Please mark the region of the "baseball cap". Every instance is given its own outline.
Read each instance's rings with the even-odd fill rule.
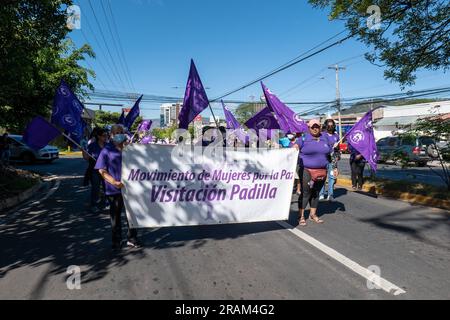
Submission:
[[[315,125],[318,125],[320,127],[321,125],[319,120],[317,119],[313,119],[308,122],[308,127],[310,127],[310,128]]]

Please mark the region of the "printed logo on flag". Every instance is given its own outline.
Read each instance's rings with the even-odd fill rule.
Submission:
[[[351,136],[350,138],[353,143],[358,144],[365,139],[365,137],[364,133],[360,130],[356,130]]]
[[[296,122],[300,124],[304,123],[304,121],[299,114],[294,114],[293,116],[293,120]]]
[[[262,129],[269,128],[269,126],[271,122],[269,118],[265,117],[264,117],[258,121],[256,125],[257,130],[258,129]]]
[[[68,114],[63,117],[63,122],[68,125],[71,126],[75,126],[76,124],[76,120],[71,116],[73,115]]]
[[[67,88],[63,86],[61,86],[60,89],[60,93],[65,97],[71,96],[70,95],[70,90]]]
[[[373,128],[373,124],[371,119],[370,121],[369,121],[365,124],[365,128],[370,130],[371,129]]]

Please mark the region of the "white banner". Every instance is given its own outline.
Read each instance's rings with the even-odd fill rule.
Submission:
[[[238,223],[284,220],[288,219],[298,154],[297,149],[285,149],[263,150],[259,149],[225,150],[225,156],[218,160],[217,155],[207,156],[193,150],[179,147],[159,145],[140,145],[134,144],[126,147],[123,153],[122,174],[122,181],[125,186],[123,193],[127,216],[131,227],[140,228]]]

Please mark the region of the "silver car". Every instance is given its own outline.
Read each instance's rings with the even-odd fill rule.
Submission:
[[[52,146],[47,146],[37,151],[32,149],[26,145],[23,141],[23,137],[19,135],[9,135],[9,140],[11,156],[10,157],[11,160],[17,160],[22,161],[28,163],[32,163],[36,161],[44,161],[50,163],[59,158],[59,148]]]

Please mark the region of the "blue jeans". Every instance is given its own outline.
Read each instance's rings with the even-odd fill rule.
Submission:
[[[331,174],[333,170],[332,164],[331,163],[327,165],[327,171],[328,189],[328,196],[334,196],[334,185],[336,181],[336,178],[333,176]],[[320,196],[325,196],[325,183],[320,192]]]

